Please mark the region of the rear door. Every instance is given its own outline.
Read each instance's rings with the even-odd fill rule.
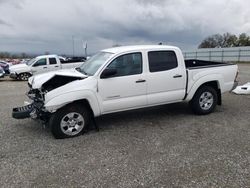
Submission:
[[[180,101],[184,98],[186,81],[185,68],[178,64],[178,61],[175,50],[163,50],[161,51],[148,51],[148,62],[149,68],[147,78],[147,91],[148,105],[162,104],[171,102]]]
[[[56,57],[51,57],[49,58],[48,59],[48,71],[50,71],[59,70],[60,68],[60,62],[57,61],[60,61],[55,58]]]
[[[98,83],[98,91],[100,103],[102,104],[102,113],[108,113],[117,111],[142,107],[147,105],[146,96],[146,84],[145,75],[143,72],[143,67],[142,52],[137,52],[121,55],[114,59],[105,69],[116,69],[117,73],[110,78],[104,78],[106,79],[99,78]]]

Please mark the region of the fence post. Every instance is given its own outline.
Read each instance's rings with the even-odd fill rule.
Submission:
[[[196,50],[195,54],[196,52],[196,58],[195,58],[196,60],[198,56],[198,52]]]
[[[222,50],[222,52],[221,57],[222,55],[221,60],[223,63],[224,59],[224,50]]]
[[[209,51],[209,61],[211,61],[211,51]]]
[[[240,62],[241,56],[241,49],[239,49],[238,60],[238,62]]]

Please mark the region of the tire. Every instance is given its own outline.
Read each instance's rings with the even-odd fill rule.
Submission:
[[[218,96],[216,91],[214,88],[207,86],[203,86],[197,90],[193,98],[190,102],[190,105],[194,113],[200,115],[205,115],[210,113],[214,111],[217,104],[218,98]]]
[[[27,81],[28,79],[31,75],[30,73],[21,73],[18,75],[18,79],[22,81]]]
[[[69,105],[68,105],[60,109],[51,116],[49,123],[50,128],[53,135],[56,139],[70,138],[72,137],[79,136],[84,130],[87,126],[89,122],[90,116],[89,110],[84,106],[80,106],[79,104],[74,103]]]

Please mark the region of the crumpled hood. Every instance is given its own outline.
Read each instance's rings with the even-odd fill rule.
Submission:
[[[29,78],[28,82],[32,87],[32,89],[40,89],[44,83],[45,83],[54,77],[57,76],[73,77],[80,78],[86,78],[87,76],[74,69],[63,69],[61,70],[53,71],[46,73],[36,75]]]
[[[13,72],[17,71],[20,70],[18,71],[22,70],[29,71],[30,69],[31,68],[27,65],[23,63],[24,64],[13,65],[9,67],[10,71]]]

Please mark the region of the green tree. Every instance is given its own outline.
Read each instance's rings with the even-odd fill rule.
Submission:
[[[235,35],[228,33],[224,33],[223,35],[219,34],[212,35],[204,39],[198,47],[199,48],[220,48],[231,47],[246,46],[250,46],[250,37],[245,33],[240,34],[238,38],[236,35]]]
[[[238,39],[237,42],[236,46],[250,46],[250,37],[245,33],[241,33],[243,34],[240,34]]]

